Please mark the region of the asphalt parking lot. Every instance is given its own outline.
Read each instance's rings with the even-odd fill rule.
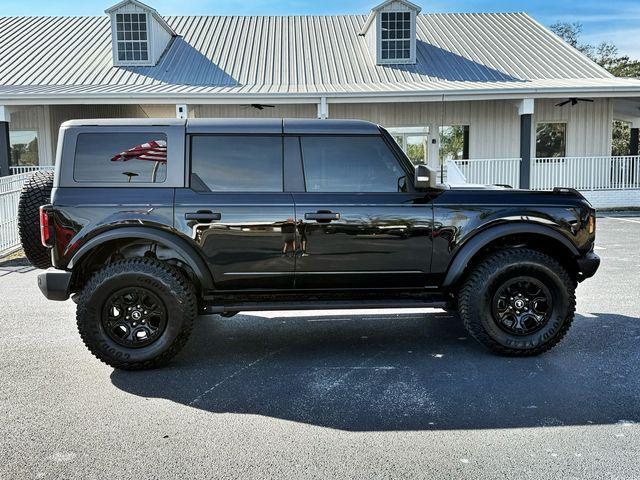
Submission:
[[[257,313],[231,318],[201,317],[184,352],[164,369],[146,372],[116,372],[89,355],[76,332],[73,302],[47,302],[36,287],[36,271],[19,259],[0,261],[0,478],[316,478],[621,478],[640,478],[640,215],[599,218],[597,248],[603,262],[599,273],[578,288],[578,315],[566,339],[554,350],[538,358],[511,359],[492,356],[470,338],[456,318],[438,310]]]

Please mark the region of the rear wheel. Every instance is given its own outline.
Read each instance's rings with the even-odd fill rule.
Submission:
[[[46,269],[52,266],[51,261],[50,251],[41,244],[40,235],[40,230],[39,207],[50,202],[51,191],[53,186],[53,172],[49,171],[35,171],[28,179],[24,185],[21,192],[18,207],[18,226],[20,241],[26,257],[33,266],[42,269]]]
[[[561,340],[570,327],[575,313],[575,282],[562,265],[550,256],[530,249],[515,248],[494,253],[474,268],[464,283],[459,294],[459,311],[466,328],[475,339],[496,353],[514,356],[528,356],[537,355],[552,348]]]
[[[151,258],[133,258],[114,262],[96,273],[88,282],[79,297],[77,311],[77,323],[80,334],[85,344],[98,359],[115,368],[132,370],[155,368],[165,363],[179,352],[189,338],[197,312],[197,299],[193,284],[180,271],[169,265]]]

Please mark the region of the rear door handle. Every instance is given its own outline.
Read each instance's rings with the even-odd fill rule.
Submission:
[[[221,213],[217,212],[197,212],[193,213],[185,213],[185,220],[208,221],[217,221],[221,220]]]
[[[319,222],[329,222],[335,220],[340,220],[340,214],[331,212],[317,212],[315,213],[305,213],[305,220],[315,220]]]

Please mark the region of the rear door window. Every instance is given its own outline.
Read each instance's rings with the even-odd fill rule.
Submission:
[[[199,135],[192,137],[191,150],[191,170],[193,175],[213,192],[283,192],[283,163],[282,136],[216,135]]]
[[[74,180],[78,182],[107,183],[164,183],[167,175],[167,136],[162,133],[84,133],[77,136],[74,169]]]
[[[303,165],[307,192],[346,192],[381,193],[402,191],[406,185],[406,173],[389,147],[380,136],[309,136],[302,138]]]

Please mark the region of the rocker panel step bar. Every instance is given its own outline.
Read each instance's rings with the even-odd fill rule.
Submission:
[[[329,300],[303,301],[261,302],[243,302],[223,304],[210,304],[205,307],[205,313],[226,313],[248,311],[268,311],[291,310],[317,310],[340,309],[370,309],[393,308],[445,308],[447,304],[443,297],[435,297],[421,300],[411,299],[367,300],[356,300],[352,301],[344,300],[333,301]]]

